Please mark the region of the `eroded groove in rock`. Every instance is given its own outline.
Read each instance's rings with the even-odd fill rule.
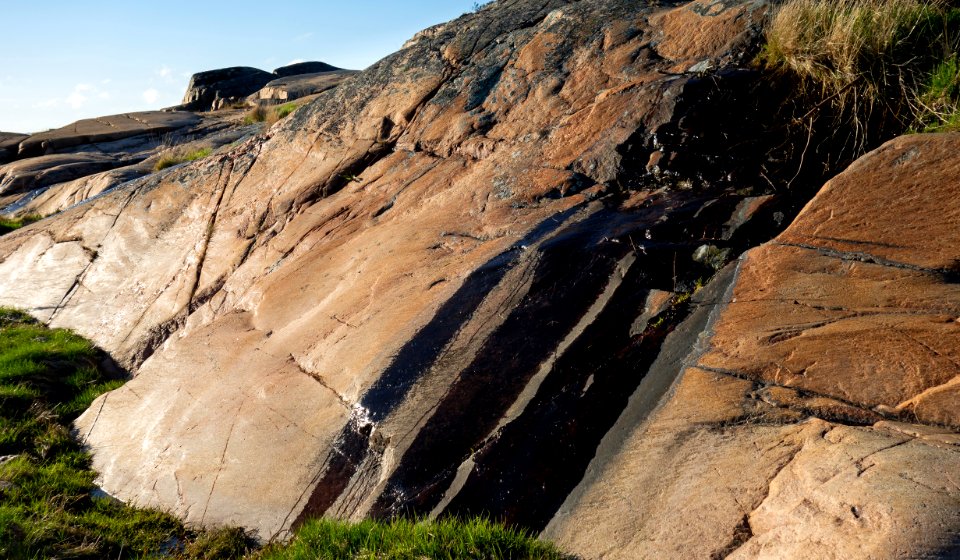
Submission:
[[[297,521],[326,512],[347,486],[365,457],[370,444],[368,440],[374,426],[385,419],[402,401],[417,381],[439,357],[441,352],[491,291],[514,265],[519,252],[563,225],[578,209],[575,207],[541,224],[520,241],[472,273],[454,295],[441,306],[430,322],[403,347],[375,383],[362,397],[352,420],[340,433],[337,446],[332,450],[320,472],[316,486],[299,516]]]

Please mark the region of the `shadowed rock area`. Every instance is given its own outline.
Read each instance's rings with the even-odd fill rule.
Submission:
[[[193,523],[244,525],[264,539],[282,536],[308,516],[490,515],[544,534],[584,558],[691,557],[896,557],[899,551],[948,555],[958,533],[956,366],[950,341],[956,326],[954,192],[936,173],[951,173],[958,136],[915,137],[889,143],[831,182],[781,234],[837,163],[806,147],[824,131],[793,126],[789,91],[750,67],[770,4],[760,1],[504,0],[417,35],[405,48],[319,96],[276,126],[193,164],[137,179],[0,239],[0,304],[21,307],[54,326],[72,328],[96,341],[135,375],[125,386],[98,399],[76,423],[106,491],[122,500],[170,509]]]

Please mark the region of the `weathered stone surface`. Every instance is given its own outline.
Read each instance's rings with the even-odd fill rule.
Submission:
[[[575,4],[522,2],[488,9],[376,65],[300,110],[263,136],[201,163],[137,182],[45,221],[57,239],[78,239],[97,255],[72,288],[32,291],[30,301],[52,309],[52,324],[80,329],[136,371],[136,379],[95,406],[77,425],[93,449],[104,488],[124,499],[171,508],[195,522],[243,522],[270,537],[302,516],[325,511],[353,517],[408,507],[427,514],[443,501],[450,512],[501,509],[499,501],[529,485],[523,480],[561,452],[570,466],[540,483],[547,490],[536,511],[504,510],[515,522],[535,527],[546,522],[574,484],[621,405],[605,396],[641,379],[610,363],[594,373],[566,362],[603,359],[616,345],[629,350],[634,317],[615,313],[645,303],[647,290],[673,291],[680,276],[698,274],[685,257],[675,272],[668,264],[678,252],[690,255],[705,228],[670,224],[726,223],[741,200],[739,196],[656,193],[594,201],[621,178],[638,181],[620,150],[629,141],[641,150],[662,127],[673,127],[699,90],[729,79],[661,73],[662,60],[645,46],[658,31],[644,27],[648,6],[599,0]],[[571,400],[556,420],[541,417],[551,406],[536,397],[538,385],[549,380],[558,346],[571,352],[556,366],[558,379],[593,387],[587,407]],[[568,448],[550,449],[557,433],[538,434],[527,458],[511,455],[533,431],[528,422],[583,427]],[[514,435],[475,459],[478,478],[456,481],[457,492],[445,491],[502,421]],[[42,258],[39,247],[25,253],[29,229],[0,241],[10,263]],[[198,478],[193,485],[156,484],[155,472],[192,478],[211,469],[210,448],[221,450],[222,475]],[[249,418],[243,394],[273,410],[274,422],[241,421],[243,437],[230,437],[232,418]],[[491,487],[485,475],[504,460],[518,465],[502,488]],[[737,6],[747,35],[759,5]],[[654,341],[632,351],[640,373]],[[286,396],[288,383],[302,399],[267,398],[271,385]],[[203,435],[183,407],[208,415]],[[290,450],[279,476],[274,445]],[[611,320],[623,328],[616,337],[600,335]],[[714,118],[686,121],[700,134]],[[455,433],[446,450],[423,451]],[[511,380],[495,393],[485,387],[501,378]],[[632,262],[635,243],[651,245]],[[550,317],[536,310],[556,307],[564,313]],[[509,342],[534,331],[524,347]],[[219,403],[236,379],[236,396]],[[421,488],[410,502],[402,488]],[[412,458],[429,456],[432,462],[418,467]],[[210,349],[223,343],[230,359]],[[599,335],[605,344],[585,343]]]
[[[237,98],[243,98],[257,91],[270,81],[276,78],[276,75],[251,67],[231,67],[201,72],[192,75],[182,102],[178,109],[190,111],[207,111],[212,108],[218,99]]]
[[[295,75],[270,81],[261,89],[249,97],[253,101],[270,101],[280,103],[290,101],[329,90],[357,72],[348,70],[333,71],[309,74]]]
[[[748,57],[768,5],[757,2],[518,1],[499,2],[421,35],[404,49],[334,88],[264,133],[205,160],[140,179],[0,239],[0,304],[25,306],[52,324],[76,329],[107,349],[136,375],[126,386],[99,399],[75,425],[92,450],[103,488],[121,499],[171,509],[193,522],[243,524],[270,538],[310,515],[487,514],[536,530],[587,556],[697,557],[787,541],[771,520],[789,520],[796,496],[814,493],[803,474],[819,468],[845,474],[855,462],[819,440],[831,432],[855,458],[910,437],[910,419],[871,410],[846,396],[705,370],[689,353],[725,325],[729,287],[749,274],[730,267],[691,297],[714,268],[691,260],[696,248],[708,243],[737,255],[793,208],[791,197],[757,198],[771,181],[781,190],[796,174],[807,129],[796,153],[776,154],[784,169],[759,175],[771,145],[785,144],[776,94],[737,62]],[[848,490],[852,500],[891,504],[890,523],[852,540],[932,549],[952,527],[949,489],[922,496],[944,529],[918,536],[901,523],[918,503],[895,469],[877,465]],[[904,452],[924,483],[934,466],[955,464],[948,431],[915,438],[923,447],[890,448],[891,462]],[[813,499],[814,528],[840,503]],[[822,537],[827,544],[846,535],[838,528]],[[55,278],[47,278],[53,262],[65,262]]]
[[[59,154],[47,155],[15,161],[0,167],[0,194],[22,193],[38,189],[58,183],[69,181],[118,167],[131,165],[143,159],[135,157],[122,159],[109,155],[98,153],[75,153],[73,154]]]
[[[201,118],[189,112],[170,112],[152,111],[148,112],[131,113],[81,120],[65,127],[32,135],[20,142],[18,152],[18,158],[63,152],[81,145],[116,141],[136,136],[151,135],[158,141],[163,134],[197,124]]]
[[[748,378],[832,397],[865,408],[874,408],[924,422],[960,427],[960,290],[956,268],[960,233],[954,225],[960,220],[960,205],[953,204],[955,186],[942,179],[960,172],[960,160],[954,156],[960,137],[921,135],[898,138],[866,157],[829,183],[789,229],[774,242],[750,253],[744,262],[734,304],[728,309],[702,365],[735,372]]]
[[[7,215],[52,214],[132,179],[151,173],[159,156],[171,149],[215,149],[255,133],[258,127],[242,125],[225,117],[212,115],[200,117],[191,113],[150,112],[90,119],[28,138],[28,154],[40,145],[45,150],[59,153],[22,158],[0,167],[0,212]]]
[[[15,133],[0,132],[0,165],[14,159],[18,151],[19,145],[20,142],[28,137],[28,135]]]
[[[7,208],[5,212],[16,216],[29,215],[49,216],[75,205],[129,181],[148,175],[151,171],[150,166],[136,165],[129,166],[84,176],[74,180],[56,184],[35,194],[35,196],[26,198]]]
[[[953,557],[958,551],[960,487],[954,482],[960,469],[956,359],[959,294],[952,269],[959,255],[954,222],[960,209],[953,184],[942,179],[956,173],[960,135],[918,135],[896,139],[863,158],[827,184],[790,227],[775,240],[743,255],[727,292],[717,289],[696,299],[715,316],[683,363],[687,366],[662,406],[654,411],[644,383],[600,448],[583,481],[547,527],[546,535],[589,557],[620,558],[657,557],[827,558]]]
[[[327,63],[316,61],[302,62],[296,63],[280,67],[273,70],[274,75],[281,78],[309,74],[333,72],[343,70]]]

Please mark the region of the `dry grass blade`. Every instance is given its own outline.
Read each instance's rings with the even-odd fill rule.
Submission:
[[[850,118],[859,139],[867,135],[866,129],[871,122],[895,123],[894,128],[901,131],[926,118],[927,106],[943,113],[943,108],[923,97],[925,86],[935,68],[957,50],[958,11],[941,0],[790,0],[782,5],[771,18],[766,31],[767,43],[762,58],[767,66],[796,75],[807,92],[829,101],[842,114]]]

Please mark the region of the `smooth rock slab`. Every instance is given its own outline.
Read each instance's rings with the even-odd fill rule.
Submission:
[[[58,154],[46,155],[19,160],[0,166],[0,194],[12,194],[23,193],[44,188],[59,183],[67,182],[115,168],[128,166],[141,161],[144,157],[125,157],[122,153],[120,157],[99,153],[75,153],[73,154]]]
[[[158,143],[162,140],[162,135],[200,122],[200,117],[188,112],[179,111],[175,112],[150,111],[107,116],[81,120],[61,128],[32,135],[20,142],[17,157],[22,158],[61,152],[80,145],[114,141],[145,134],[155,135]]]
[[[852,165],[847,171],[830,181],[782,236],[745,256],[737,287],[701,365],[764,382],[799,389],[927,423],[960,426],[960,284],[955,265],[960,261],[960,208],[956,183],[943,179],[960,173],[959,135],[913,135],[895,139]]]

